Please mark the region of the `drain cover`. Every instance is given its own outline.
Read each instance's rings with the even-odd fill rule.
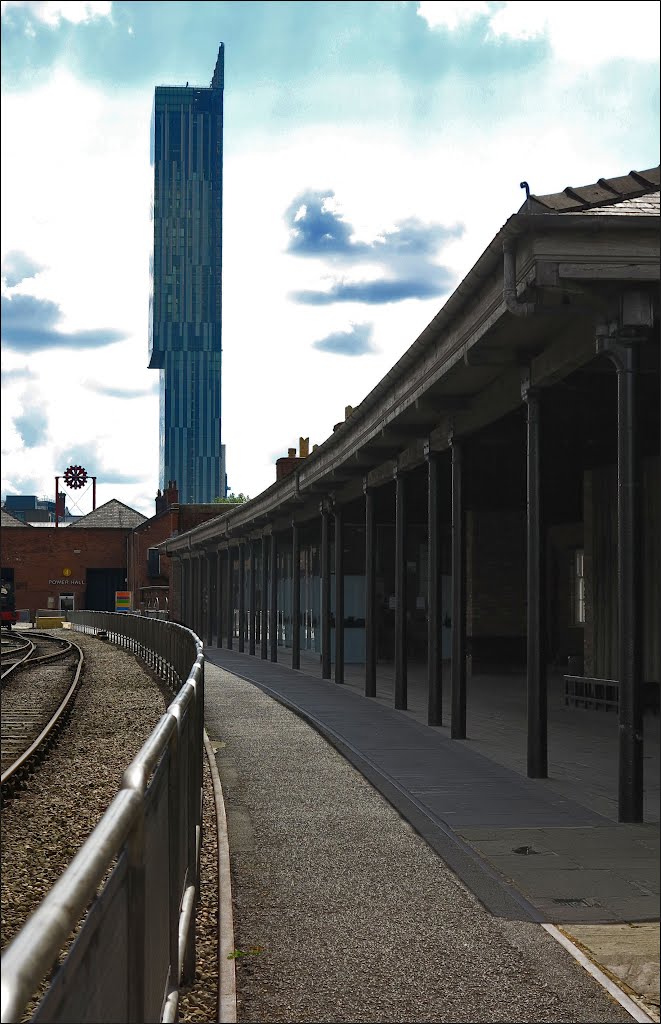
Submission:
[[[539,854],[539,851],[536,851],[532,846],[524,845],[517,848],[513,848],[513,852],[520,855],[532,855]]]
[[[590,907],[597,905],[596,901],[583,898],[556,898],[552,900],[552,902],[559,905],[571,907],[580,906]]]

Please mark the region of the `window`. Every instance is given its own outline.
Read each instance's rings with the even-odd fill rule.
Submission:
[[[147,575],[152,578],[160,575],[160,552],[155,548],[148,548],[148,558]]]
[[[584,565],[584,550],[575,550],[572,554],[571,606],[571,619],[572,625],[579,626],[585,624],[585,588]]]

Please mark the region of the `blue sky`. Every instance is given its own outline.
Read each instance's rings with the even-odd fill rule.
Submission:
[[[274,461],[303,436],[321,444],[349,405],[357,405],[428,324],[510,214],[522,204],[521,179],[539,194],[658,164],[658,3],[619,4],[573,3],[72,2],[2,3],[2,493],[52,494],[54,477],[74,462],[98,478],[98,502],[115,497],[151,515],[157,485],[158,373],[146,369],[150,219],[149,121],[155,84],[209,85],[220,40],[226,46],[224,243],[223,428],[230,488],[254,496],[275,479]],[[91,494],[77,492],[78,512],[91,509]]]

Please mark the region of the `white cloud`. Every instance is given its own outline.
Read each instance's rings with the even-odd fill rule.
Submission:
[[[112,12],[112,3],[105,0],[63,0],[59,3],[54,0],[2,0],[1,9],[3,15],[8,10],[14,8],[24,8],[39,21],[51,27],[57,27],[63,20],[74,24],[78,24],[104,17],[111,18]]]
[[[431,28],[443,28],[453,31],[478,17],[491,15],[492,4],[485,2],[461,2],[461,0],[442,2],[435,0],[424,0],[418,4],[418,12],[427,22]]]
[[[623,4],[615,2],[601,3],[598,8],[599,16],[595,17],[596,6],[591,3],[558,2],[550,3],[510,2],[502,3],[449,3],[433,1],[419,3],[418,13],[433,28],[442,28],[453,31],[480,17],[487,17],[490,37],[524,40],[546,38],[555,57],[562,61],[579,66],[596,65],[612,59],[627,59],[650,60],[659,56],[659,4],[656,0]]]

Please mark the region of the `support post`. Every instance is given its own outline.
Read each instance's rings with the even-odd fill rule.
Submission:
[[[222,577],[223,558],[221,548],[217,548],[217,563],[216,568],[217,572],[216,597],[217,647],[222,649],[223,625],[223,610],[222,587],[223,582]]]
[[[451,448],[452,488],[452,634],[451,703],[452,707],[451,728],[451,737],[455,739],[466,739],[466,626],[465,571],[466,564],[463,483],[463,445],[453,434],[450,439]]]
[[[343,514],[341,509],[336,505],[334,516],[335,537],[334,541],[335,567],[335,668],[334,675],[335,683],[344,684],[344,565]]]
[[[405,476],[400,472],[395,472],[396,494],[395,555],[395,680],[394,705],[396,709],[407,710],[407,573],[406,550],[406,502]]]
[[[374,490],[367,485],[367,478],[365,476],[363,486],[365,497],[365,654],[365,697],[376,697],[376,664],[377,660],[376,629],[376,523]]]
[[[628,338],[626,329],[622,325],[609,337],[610,326],[605,324],[597,339],[597,350],[606,353],[614,364],[617,376],[617,536],[618,549],[617,570],[619,716],[618,819],[625,824],[643,822],[644,806],[642,675],[642,494],[637,395],[637,380],[639,365],[638,345],[645,341],[645,334],[633,329]]]
[[[249,601],[249,620],[248,627],[249,649],[249,654],[255,656],[256,642],[255,636],[256,627],[256,541],[250,541],[250,578]]]
[[[322,679],[331,679],[330,634],[330,548],[329,511],[325,501],[321,506],[321,645]]]
[[[442,608],[441,595],[440,494],[440,474],[439,455],[426,446],[425,453],[428,471],[428,559],[427,636],[428,724],[432,726],[440,726],[442,722]]]
[[[541,495],[541,412],[539,391],[525,381],[522,390],[527,412],[527,676],[527,773],[529,778],[546,778],[548,774],[547,723],[547,682],[545,649],[544,580],[544,533],[542,521],[543,511]]]
[[[292,669],[300,669],[300,634],[301,600],[300,588],[301,584],[300,561],[300,525],[293,520],[292,525]]]
[[[618,452],[618,564],[619,702],[619,766],[618,819],[622,822],[643,822],[643,798],[644,790],[643,767],[642,652],[642,601],[642,564],[641,555],[642,491],[636,403],[638,351],[634,345],[623,346],[617,364]]]
[[[207,565],[208,597],[207,628],[207,638],[205,642],[208,647],[212,647],[216,631],[216,614],[217,606],[215,596],[216,577],[215,566],[215,553],[209,550],[206,555]]]
[[[278,636],[277,623],[277,615],[278,611],[277,606],[277,537],[274,531],[271,535],[270,548],[270,587],[269,630],[270,654],[270,662],[277,663]]]
[[[241,654],[245,651],[245,553],[245,545],[242,541],[239,545],[239,593],[238,598],[239,610],[238,649]]]
[[[260,620],[260,655],[262,660],[267,660],[268,654],[267,619],[268,612],[267,589],[267,585],[268,581],[267,576],[267,537],[264,533],[262,537],[261,566],[261,597]]]
[[[204,575],[206,600],[205,617],[205,643],[208,647],[212,646],[213,611],[212,598],[212,582],[213,578],[212,573],[211,553],[207,551],[203,554],[204,564]]]
[[[234,616],[233,597],[233,559],[231,546],[228,545],[227,552],[227,595],[226,618],[226,646],[229,651],[233,646],[233,620]]]

